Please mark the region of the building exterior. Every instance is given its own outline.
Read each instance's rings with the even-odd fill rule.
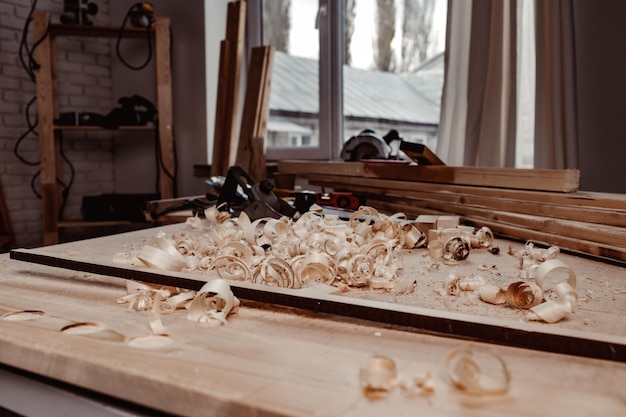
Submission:
[[[412,73],[402,74],[358,69],[344,66],[344,142],[367,127],[382,135],[395,128],[404,140],[426,144],[433,149],[436,145],[444,67],[443,52],[425,62]],[[277,51],[275,55],[270,98],[270,115],[268,124],[267,147],[284,148],[306,146],[315,146],[319,145],[318,128],[319,89],[318,84],[318,62],[312,59],[297,57]]]

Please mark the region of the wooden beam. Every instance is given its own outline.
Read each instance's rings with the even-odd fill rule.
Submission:
[[[463,223],[472,225],[479,228],[485,226],[490,228],[495,234],[523,241],[530,241],[548,246],[554,245],[566,250],[585,255],[590,255],[603,261],[626,263],[626,247],[605,244],[539,231],[528,229],[522,226],[475,216],[462,216]],[[372,206],[384,213],[393,213],[402,212],[409,216],[417,216],[422,214],[443,215],[450,213],[394,202],[386,199],[377,200],[370,200]]]
[[[592,333],[554,327],[548,327],[520,321],[516,322],[486,316],[476,317],[467,314],[429,309],[395,303],[375,301],[299,289],[280,288],[240,281],[229,281],[232,291],[238,298],[377,322],[406,328],[464,339],[476,340],[505,345],[617,361],[626,361],[626,337]],[[200,289],[205,282],[199,274],[141,269],[115,263],[89,261],[65,254],[52,253],[43,249],[21,249],[11,251],[11,259],[19,260],[97,274],[111,275],[116,277],[196,290]]]
[[[361,193],[365,196],[367,204],[379,209],[401,211],[408,215],[431,214],[455,214],[463,216],[464,221],[480,226],[489,226],[494,232],[518,239],[540,241],[567,249],[604,258],[626,262],[626,228],[619,226],[602,225],[595,222],[593,213],[597,211],[605,216],[612,210],[594,209],[584,208],[577,216],[584,221],[560,219],[545,215],[522,213],[515,212],[515,204],[506,205],[509,210],[497,210],[497,198],[492,198],[494,204],[488,207],[468,204],[461,195],[460,200],[455,200],[458,196],[440,200],[422,198],[425,194],[417,191],[385,188],[386,181],[374,179],[336,176],[312,175],[311,184],[329,187],[339,191],[349,191]],[[624,212],[615,209],[614,213],[619,222],[623,221]],[[577,206],[569,206],[569,211],[573,213],[577,210]],[[549,213],[551,208],[546,206],[544,212]],[[414,185],[405,180],[404,185]],[[432,196],[437,193],[428,193]],[[558,193],[548,193],[552,194],[563,195]]]
[[[155,53],[156,67],[156,93],[158,109],[159,139],[159,145],[160,160],[158,173],[159,183],[159,192],[162,199],[175,197],[176,186],[175,182],[176,174],[176,165],[173,132],[172,99],[172,80],[170,62],[171,55],[170,34],[170,23],[169,18],[157,18],[155,28],[155,41],[156,49]]]
[[[311,184],[334,189],[338,191],[345,190],[356,192],[365,195],[371,194],[378,196],[399,197],[406,197],[425,202],[431,202],[436,205],[443,205],[443,207],[453,204],[465,206],[471,206],[515,213],[543,216],[553,218],[594,223],[592,224],[626,227],[626,210],[621,210],[591,207],[582,207],[574,205],[553,204],[549,202],[541,202],[519,199],[478,196],[467,193],[452,193],[444,190],[440,192],[432,191],[425,192],[409,190],[403,190],[381,187],[375,184],[362,185],[344,182],[339,177],[332,181],[317,179],[310,179]]]
[[[237,150],[236,143],[236,124],[238,108],[241,63],[243,56],[243,48],[245,24],[246,6],[246,1],[228,2],[226,35],[226,39],[221,42],[216,109],[212,164],[212,175],[220,175],[225,176],[230,166],[234,164]]]
[[[270,46],[252,47],[251,58],[248,72],[246,92],[242,116],[236,164],[242,167],[257,181],[262,180],[266,175],[265,163],[264,140],[267,130],[267,120],[269,116],[269,100],[274,48]]]
[[[47,35],[49,20],[48,12],[35,11],[33,17],[33,39],[42,40],[34,51],[35,60],[40,66],[37,71],[36,77],[37,99],[37,122],[39,142],[40,166],[40,179],[42,206],[43,245],[48,245],[58,243],[59,238],[57,226],[60,203],[60,194],[57,182],[60,162],[59,149],[55,139],[56,136],[52,129],[56,111],[55,106],[56,70],[53,57],[53,38]]]
[[[579,171],[575,170],[522,169],[483,167],[424,166],[386,162],[351,162],[283,160],[278,162],[278,172],[301,174],[326,174],[409,181],[490,187],[498,187],[510,189],[531,190],[561,192],[572,192],[577,190],[579,185]]]
[[[9,248],[14,248],[16,245],[8,208],[6,204],[2,183],[0,181],[0,248],[6,246]]]
[[[471,186],[410,181],[373,178],[364,178],[364,175],[358,176],[348,176],[337,173],[325,173],[321,174],[307,173],[296,173],[303,178],[307,178],[311,181],[325,181],[331,183],[338,183],[346,185],[359,185],[403,191],[421,191],[464,194],[468,195],[501,198],[507,198],[545,203],[594,208],[615,209],[622,212],[626,210],[626,194],[618,194],[580,191],[569,193],[547,192],[488,187]]]

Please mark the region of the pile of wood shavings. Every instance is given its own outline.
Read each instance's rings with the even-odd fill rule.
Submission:
[[[146,245],[136,254],[116,254],[114,261],[174,271],[201,272],[231,280],[245,281],[287,288],[300,288],[319,283],[348,287],[395,288],[402,265],[402,248],[411,249],[425,241],[423,235],[401,212],[389,217],[370,207],[362,207],[346,221],[334,216],[307,212],[295,221],[288,218],[276,219],[265,218],[252,222],[244,212],[237,219],[212,207],[205,211],[205,219],[194,217],[188,219],[189,231],[170,236],[160,233],[153,237],[153,245]]]

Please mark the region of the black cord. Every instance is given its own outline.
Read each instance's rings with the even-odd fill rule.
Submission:
[[[146,35],[148,50],[148,55],[145,62],[138,66],[134,66],[128,63],[122,56],[120,50],[120,46],[126,24],[132,13],[136,8],[141,6],[141,3],[137,3],[131,6],[123,20],[122,24],[118,33],[116,44],[116,53],[119,60],[128,68],[136,71],[141,70],[147,66],[151,60],[152,56],[152,41],[151,37],[152,25],[148,24],[146,28]]]
[[[26,165],[33,166],[38,166],[40,161],[30,161],[25,158],[21,155],[19,150],[21,143],[25,140],[27,136],[31,133],[37,136],[36,128],[37,122],[31,124],[30,115],[30,110],[31,106],[35,103],[37,97],[33,97],[26,106],[25,115],[26,120],[28,128],[18,139],[15,143],[14,147],[13,152],[17,159]]]
[[[32,1],[31,8],[25,21],[21,36],[18,53],[20,61],[31,82],[35,83],[36,79],[35,71],[39,68],[39,64],[34,60],[33,53],[35,49],[49,34],[48,29],[41,38],[34,42],[33,46],[29,48],[27,41],[29,29],[33,19],[33,15],[37,4],[37,0]],[[38,136],[36,129],[37,123],[37,118],[34,123],[31,120],[31,108],[36,101],[36,95],[26,104],[24,114],[27,125],[27,129],[17,140],[14,146],[13,153],[18,160],[28,166],[38,166],[40,161],[29,161],[20,154],[20,147],[24,140],[31,134]],[[35,184],[40,175],[39,169],[31,178],[30,185],[31,189],[36,197],[40,199],[41,195],[36,188]]]
[[[35,61],[32,56],[32,49],[28,49],[27,41],[28,31],[33,18],[32,18],[38,0],[34,0],[28,15],[25,22],[22,32],[18,54],[22,65],[29,77],[34,83],[35,79],[34,69],[38,69],[38,65]],[[27,61],[24,56],[26,52],[28,59]]]
[[[38,0],[34,0],[26,20],[22,31],[18,53],[21,64],[32,83],[36,83],[36,71],[41,67],[34,58],[34,51],[49,35],[49,24],[47,27],[46,32],[29,47],[27,42],[29,29],[33,20],[33,16]],[[26,105],[24,114],[27,126],[27,130],[17,139],[13,149],[13,153],[18,160],[28,166],[39,166],[41,161],[31,161],[21,155],[20,150],[21,145],[30,133],[38,137],[37,127],[38,123],[36,117],[34,123],[31,119],[31,109],[37,98],[34,96]],[[62,194],[63,199],[60,207],[59,218],[60,218],[68,198],[71,187],[74,181],[75,173],[74,166],[64,152],[61,136],[60,147],[60,153],[63,160],[69,167],[70,171],[70,181],[66,185],[60,178],[56,177],[56,182],[63,187]],[[41,175],[40,169],[32,175],[30,183],[30,187],[35,196],[41,200],[41,192],[37,189],[36,184]]]
[[[39,178],[41,172],[39,169],[31,178],[30,187],[33,192],[38,199],[41,199],[41,194],[36,188],[36,183],[38,178]]]

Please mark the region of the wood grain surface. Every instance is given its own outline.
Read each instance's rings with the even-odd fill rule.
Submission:
[[[440,295],[440,291],[451,273],[460,276],[481,275],[487,283],[505,288],[511,283],[520,279],[519,257],[507,254],[525,248],[520,242],[498,240],[494,243],[501,248],[501,255],[495,256],[485,250],[473,250],[466,260],[455,265],[446,265],[429,257],[426,248],[405,252],[400,278],[416,280],[415,290],[405,295],[394,291],[353,288],[345,292],[331,286],[331,291],[293,290],[259,285],[246,282],[231,282],[232,290],[240,298],[379,322],[384,324],[403,325],[415,331],[429,332],[460,338],[617,361],[626,361],[626,328],[621,319],[626,312],[626,275],[623,267],[589,260],[566,254],[560,254],[559,258],[573,269],[578,277],[577,292],[579,296],[576,312],[563,321],[553,324],[529,322],[525,319],[526,311],[488,304],[479,300],[475,292],[463,292],[457,296]],[[192,231],[184,223],[29,250],[23,249],[11,251],[12,258],[82,271],[187,288],[197,290],[202,286],[205,279],[202,273],[173,272],[133,267],[111,262],[115,253],[139,249],[161,230],[171,237]]]
[[[621,386],[626,377],[626,364],[458,340],[410,332],[394,326],[376,326],[369,322],[245,301],[236,314],[230,316],[228,325],[216,328],[201,328],[187,321],[182,311],[163,318],[171,344],[144,349],[130,346],[133,338],[150,333],[147,314],[133,311],[114,301],[125,293],[124,281],[116,278],[37,265],[11,260],[4,255],[0,259],[0,316],[22,310],[38,310],[46,313],[26,321],[0,320],[0,362],[75,385],[177,415],[200,416],[411,416],[425,413],[430,416],[541,415],[590,415],[617,416],[626,414],[626,395]],[[451,388],[444,375],[444,363],[448,354],[459,347],[494,351],[503,357],[512,374],[511,392],[501,396],[474,397]],[[409,396],[397,389],[378,401],[365,398],[359,384],[359,369],[374,354],[384,354],[395,360],[401,375],[409,378],[419,373],[431,372],[435,391],[428,395]],[[67,335],[59,329],[76,322],[99,323],[103,330],[89,335]]]

